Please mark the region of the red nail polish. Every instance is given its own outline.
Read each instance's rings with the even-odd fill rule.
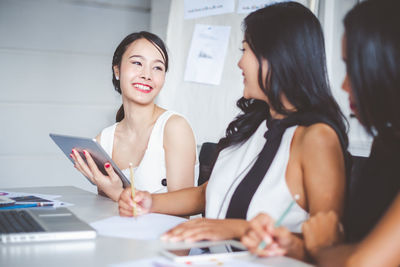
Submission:
[[[107,162],[105,165],[105,168],[109,168],[110,166],[109,162],[108,164]]]
[[[72,158],[72,154],[68,155]]]
[[[87,156],[87,152],[85,151],[83,151],[84,155]]]

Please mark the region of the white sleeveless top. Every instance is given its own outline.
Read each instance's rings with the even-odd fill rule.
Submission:
[[[227,211],[232,196],[236,188],[249,171],[255,162],[266,141],[264,134],[267,130],[266,122],[264,120],[256,131],[245,143],[227,148],[222,150],[212,172],[206,191],[206,217],[224,219]],[[287,186],[285,176],[289,157],[291,142],[297,126],[291,126],[284,132],[280,146],[264,178],[255,193],[250,203],[246,217],[247,221],[251,219],[261,212],[268,213],[273,219],[277,220],[285,210],[293,199],[294,199]],[[295,203],[289,213],[281,224],[286,227],[292,232],[300,233],[303,222],[308,219],[309,215],[305,210]]]
[[[166,178],[166,174],[165,153],[163,145],[164,129],[166,123],[172,115],[184,116],[172,111],[166,111],[160,115],[155,124],[150,135],[147,148],[143,157],[139,165],[134,169],[135,189],[142,191],[147,191],[151,193],[162,193],[167,192],[167,186],[162,185],[162,180]],[[115,124],[102,130],[100,138],[100,144],[112,159],[112,155],[114,140],[114,135],[116,127],[118,123]],[[129,168],[122,170],[126,177],[129,177]]]

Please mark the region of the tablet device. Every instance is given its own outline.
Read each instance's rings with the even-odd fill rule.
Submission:
[[[72,149],[76,149],[84,160],[87,162],[82,150],[88,151],[92,157],[100,171],[105,175],[107,175],[104,165],[107,161],[111,164],[115,172],[120,178],[123,184],[123,188],[130,186],[130,182],[127,178],[112,160],[101,146],[95,139],[82,137],[70,136],[51,133],[49,135],[52,139],[58,146],[72,163],[74,163],[70,156]],[[93,183],[87,178],[89,182]]]
[[[235,241],[231,241],[227,243],[208,245],[194,245],[193,247],[184,249],[169,249],[161,251],[161,254],[177,262],[187,262],[204,261],[216,259],[232,258],[249,256],[250,254],[239,242]]]

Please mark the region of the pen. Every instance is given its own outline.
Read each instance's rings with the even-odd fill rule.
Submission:
[[[300,197],[300,195],[296,194],[294,197],[294,198],[290,203],[286,209],[281,215],[277,221],[275,222],[274,226],[275,228],[280,226],[282,222],[289,212],[293,206]],[[263,240],[259,243],[258,248],[260,250],[262,250],[270,244]]]
[[[40,207],[52,207],[55,205],[52,203],[33,203],[31,204],[15,204],[11,206],[0,207],[0,210],[17,209],[23,208]]]
[[[130,175],[130,179],[132,195],[132,199],[134,203],[133,208],[133,216],[136,217],[136,202],[134,201],[135,193],[134,180],[133,167],[132,163],[129,163]]]

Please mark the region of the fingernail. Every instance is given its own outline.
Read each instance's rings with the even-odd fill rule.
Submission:
[[[87,155],[87,153],[84,149],[83,152],[86,157]]]
[[[168,240],[168,236],[166,235],[162,235],[160,238],[161,240],[166,241]]]
[[[109,162],[108,164],[107,162],[105,165],[105,168],[109,168],[110,166]],[[85,155],[86,155],[86,154],[85,153]]]
[[[265,243],[269,245],[271,243],[272,243],[273,240],[272,240],[271,236],[265,236],[267,237],[263,237],[265,238],[263,239]]]
[[[69,155],[72,159],[72,154],[70,154]]]

